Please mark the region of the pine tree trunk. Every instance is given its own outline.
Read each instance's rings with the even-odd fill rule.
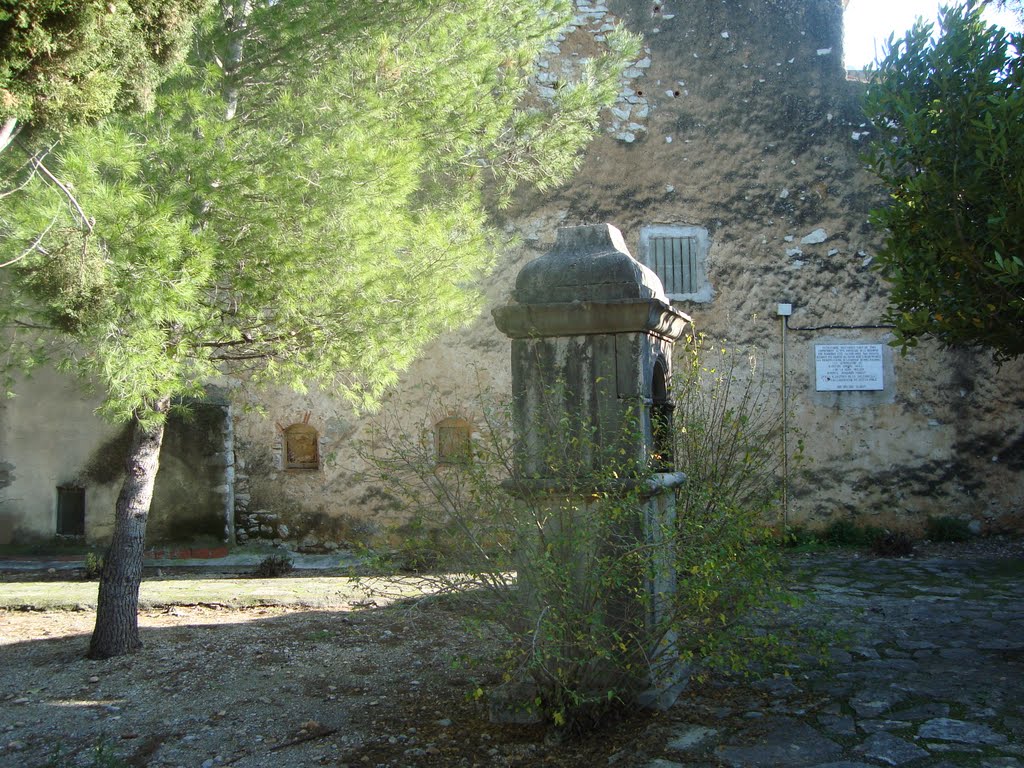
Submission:
[[[0,128],[0,152],[4,151],[20,130],[20,126],[16,118],[12,117],[7,117]]]
[[[224,64],[225,77],[224,98],[226,106],[225,113],[225,121],[232,121],[237,111],[240,94],[238,71],[242,62],[244,45],[248,29],[248,22],[252,7],[251,0],[221,0],[221,11],[226,25],[227,41],[226,60]]]
[[[104,659],[133,652],[141,647],[137,617],[139,592],[142,576],[146,525],[159,463],[159,456],[164,433],[163,422],[146,429],[136,417],[133,421],[132,438],[125,464],[126,476],[116,503],[114,533],[105,557],[100,580],[95,628],[91,640],[88,656],[94,659]],[[159,414],[165,413],[169,404],[167,400],[161,400],[153,409]]]

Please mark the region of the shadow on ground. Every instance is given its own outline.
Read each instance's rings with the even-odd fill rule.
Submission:
[[[492,663],[502,646],[484,639],[444,601],[364,610],[305,610],[276,606],[229,610],[212,606],[175,606],[143,613],[145,648],[135,656],[99,662],[82,659],[93,615],[88,611],[0,612],[0,763],[24,765],[94,765],[97,746],[129,765],[254,766],[364,765],[381,766],[623,766],[630,768],[805,766],[819,768],[862,768],[873,766],[1012,768],[1024,763],[1024,558],[886,560],[820,553],[792,560],[797,589],[814,598],[802,607],[764,620],[777,633],[820,628],[845,639],[830,649],[831,665],[824,669],[807,657],[762,680],[714,679],[690,689],[668,713],[635,716],[581,740],[558,742],[543,730],[491,725],[474,691],[499,683]]]

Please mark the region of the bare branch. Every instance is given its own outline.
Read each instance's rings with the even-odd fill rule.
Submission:
[[[56,330],[56,327],[52,325],[35,323],[19,320],[15,320],[6,327],[15,327],[36,330],[44,330],[49,331]]]
[[[82,221],[83,226],[87,228],[92,234],[94,221],[87,216],[79,203],[69,189],[46,168],[42,161],[42,157],[33,161],[34,166],[40,170],[65,194],[80,216]]]
[[[28,248],[23,251],[20,255],[6,262],[0,264],[0,269],[14,264],[25,258],[38,248],[42,240],[55,224],[58,217],[54,217],[49,224],[38,236]]]
[[[335,733],[338,729],[330,728],[326,728],[319,725],[306,734],[278,744],[270,748],[271,752],[277,751],[292,746],[304,743],[313,740],[327,737]]]
[[[14,188],[0,193],[0,200],[14,194],[26,188],[35,176],[37,172],[36,162],[40,161],[48,155],[57,144],[53,144],[40,154],[36,153],[29,157],[13,175],[17,176],[21,169],[27,166],[31,166],[31,170],[27,178],[21,184]]]

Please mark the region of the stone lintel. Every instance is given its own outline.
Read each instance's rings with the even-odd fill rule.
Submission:
[[[658,299],[540,304],[510,304],[491,310],[495,323],[504,334],[512,338],[564,337],[571,336],[644,332],[672,341],[680,338],[692,322],[691,317]]]

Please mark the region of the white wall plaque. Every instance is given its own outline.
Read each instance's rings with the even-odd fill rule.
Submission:
[[[816,391],[879,391],[884,389],[883,362],[883,344],[823,344],[815,346]]]

